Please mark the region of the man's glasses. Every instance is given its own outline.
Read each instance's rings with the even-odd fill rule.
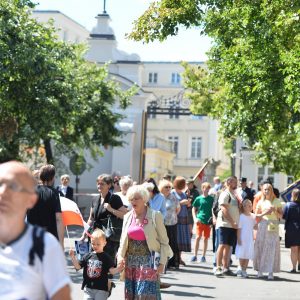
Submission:
[[[3,182],[5,181],[0,181],[0,189],[4,187],[4,185],[9,189],[14,192],[22,192],[32,194],[36,193],[34,192],[36,191],[31,191],[21,186],[17,183],[13,181],[9,181]]]

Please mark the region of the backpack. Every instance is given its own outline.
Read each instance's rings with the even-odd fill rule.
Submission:
[[[219,205],[219,202],[218,202],[220,194],[219,193],[218,198],[217,196],[213,203],[213,208],[212,208],[214,216],[217,217],[219,212],[221,209]],[[228,203],[229,205],[231,201],[231,197],[230,193],[228,193],[229,197]]]
[[[29,265],[33,266],[34,264],[35,254],[38,256],[41,261],[43,260],[44,252],[44,238],[45,230],[40,227],[35,225],[33,228],[32,235],[32,246],[29,252]]]

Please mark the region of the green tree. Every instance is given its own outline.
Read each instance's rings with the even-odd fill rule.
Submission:
[[[82,45],[72,45],[59,41],[56,36],[54,27],[38,23],[31,15],[30,8],[35,7],[30,0],[5,0],[0,2],[0,160],[18,159],[21,151],[35,147],[44,146],[48,163],[54,160],[51,145],[55,145],[56,153],[70,154],[81,149],[90,149],[94,157],[98,153],[101,145],[110,145],[114,146],[122,144],[121,133],[115,125],[124,116],[112,112],[112,107],[118,103],[123,109],[129,104],[129,100],[135,89],[124,91],[109,77],[107,66],[100,68],[95,64],[87,62],[84,58],[86,48]]]
[[[300,4],[298,0],[255,0],[251,1],[245,0],[234,1],[224,0],[182,0],[176,1],[166,0],[153,3],[148,9],[135,23],[133,31],[128,37],[147,42],[157,39],[163,41],[167,36],[176,34],[182,25],[187,28],[191,26],[199,26],[199,34],[205,34],[213,39],[213,45],[208,54],[209,58],[207,62],[210,73],[186,67],[186,87],[191,90],[190,94],[193,101],[192,110],[196,113],[207,113],[214,118],[219,119],[221,124],[221,132],[225,138],[232,139],[239,136],[246,141],[251,148],[257,151],[257,161],[263,164],[272,163],[275,171],[281,171],[299,178],[300,174],[300,84]]]

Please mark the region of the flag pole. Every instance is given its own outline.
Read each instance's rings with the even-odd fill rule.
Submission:
[[[193,180],[194,182],[197,178],[205,168],[207,166],[208,162],[207,160],[204,164],[199,170],[193,178]]]
[[[67,238],[68,236],[68,241],[70,249],[72,249],[71,245],[70,247],[71,243],[68,230],[67,226],[64,228],[66,228]]]

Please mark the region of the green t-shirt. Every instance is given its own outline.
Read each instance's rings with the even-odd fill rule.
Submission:
[[[209,194],[206,198],[202,195],[200,195],[194,200],[193,205],[197,210],[197,214],[196,216],[199,221],[204,224],[208,224],[208,221],[209,219],[212,215],[212,209],[214,198],[210,195]]]

